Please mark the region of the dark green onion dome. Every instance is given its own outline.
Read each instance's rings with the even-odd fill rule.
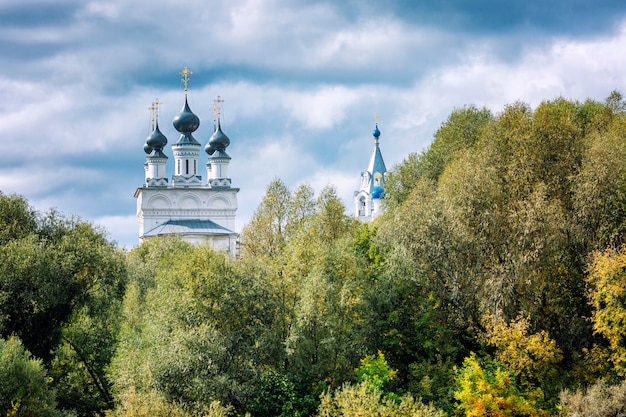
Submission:
[[[219,120],[218,122],[217,129],[210,138],[205,148],[205,152],[211,156],[216,150],[223,151],[229,146],[230,140],[226,134],[222,132]]]
[[[165,136],[160,130],[157,123],[154,130],[147,139],[146,144],[144,147],[144,151],[149,154],[153,149],[161,151],[167,144],[167,139]]]
[[[189,134],[195,131],[199,127],[200,121],[198,117],[191,111],[188,105],[187,98],[185,96],[185,104],[183,109],[174,117],[173,121],[173,125],[178,132],[185,134]]]

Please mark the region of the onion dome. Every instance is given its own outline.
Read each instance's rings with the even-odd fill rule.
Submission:
[[[198,117],[191,111],[188,105],[187,98],[185,96],[185,104],[183,109],[174,117],[173,121],[173,125],[178,132],[183,133],[191,133],[195,131],[199,126],[200,121]]]
[[[228,136],[222,131],[219,121],[218,122],[217,128],[213,134],[210,138],[206,146],[205,145],[205,150],[207,154],[212,155],[216,150],[223,151],[230,145],[230,140]]]
[[[378,130],[378,126],[377,124],[373,132],[373,136],[378,139],[381,133],[379,129]]]
[[[144,146],[144,152],[149,155],[153,150],[152,146],[151,148],[147,143]]]
[[[382,196],[384,192],[384,188],[381,186],[377,186],[372,189],[371,195],[373,199],[380,199]]]
[[[154,131],[150,135],[147,139],[144,149],[149,148],[161,150],[167,145],[167,139],[163,133],[160,130],[157,123]]]

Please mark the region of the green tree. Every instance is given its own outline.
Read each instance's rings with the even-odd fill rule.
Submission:
[[[50,380],[40,360],[34,358],[23,346],[19,339],[15,337],[10,337],[6,340],[0,338],[0,411],[2,415],[11,416],[60,416],[61,414],[56,407],[55,393],[50,384]]]
[[[442,417],[446,414],[431,405],[425,405],[408,394],[401,396],[386,392],[382,389],[397,373],[389,367],[382,352],[378,352],[378,356],[370,355],[361,360],[361,366],[355,370],[359,381],[356,385],[346,384],[332,394],[330,390],[323,394],[317,416],[337,417],[344,416],[359,416],[372,415],[390,417]]]
[[[410,192],[420,178],[436,182],[448,164],[459,155],[473,147],[480,136],[482,131],[489,123],[493,117],[490,111],[485,108],[479,109],[474,106],[468,106],[463,108],[454,110],[448,118],[441,126],[436,133],[432,144],[421,154],[412,153],[400,164],[391,169],[386,180],[385,189],[385,202],[392,208],[406,200]]]
[[[23,238],[37,230],[37,221],[38,217],[36,211],[30,207],[26,199],[17,195],[6,195],[0,192],[0,246],[12,240]]]
[[[249,223],[243,229],[241,234],[242,252],[243,256],[264,256],[272,258],[279,255],[283,249],[286,242],[286,236],[287,222],[289,218],[289,203],[291,198],[291,194],[288,188],[281,179],[275,178],[268,186],[259,207],[255,211]]]
[[[260,377],[260,366],[269,360],[266,333],[271,326],[273,308],[266,303],[270,297],[264,282],[238,269],[237,265],[223,253],[214,251],[208,246],[195,247],[187,244],[178,244],[171,238],[148,243],[149,254],[140,246],[138,255],[148,260],[162,258],[151,282],[144,282],[144,272],[140,268],[137,281],[132,281],[124,302],[124,320],[118,348],[110,374],[115,384],[115,394],[121,409],[131,409],[152,399],[180,405],[185,412],[201,414],[215,401],[234,406],[240,413],[252,398]]]
[[[345,385],[334,393],[328,392],[322,396],[321,403],[316,416],[321,417],[351,417],[370,416],[393,417],[445,417],[445,413],[431,405],[427,405],[415,400],[411,395],[406,395],[393,399],[383,395],[380,391],[371,389],[366,382],[355,385]]]

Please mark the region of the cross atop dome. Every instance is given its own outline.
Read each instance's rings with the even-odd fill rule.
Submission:
[[[154,130],[156,125],[158,125],[159,110],[159,106],[162,104],[157,97],[155,101],[151,103],[151,106],[147,109],[150,111],[151,115],[151,129]]]
[[[185,93],[188,91],[189,77],[192,73],[188,68],[187,66],[184,66],[183,71],[179,72],[180,75],[182,75],[182,79],[181,80],[183,84]]]

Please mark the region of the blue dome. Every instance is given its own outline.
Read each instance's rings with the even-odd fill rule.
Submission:
[[[384,193],[384,188],[381,186],[377,186],[372,189],[372,198],[375,199],[380,199]]]
[[[151,153],[153,150],[152,146],[151,148],[147,143],[144,146],[144,152],[147,154],[151,154]]]
[[[178,132],[183,133],[190,133],[195,131],[199,127],[200,121],[198,117],[191,111],[188,105],[187,98],[185,98],[185,104],[183,109],[174,117],[173,121],[173,125]]]
[[[225,150],[225,148],[229,146],[230,140],[226,134],[222,132],[219,122],[218,123],[217,129],[210,138],[206,146],[205,145],[205,150],[210,156],[217,150]]]
[[[167,139],[163,133],[160,130],[157,122],[155,129],[147,139],[146,143],[146,147],[143,148],[147,153],[151,153],[146,150],[148,148],[162,150],[167,144]]]
[[[381,132],[380,131],[378,128],[378,126],[377,124],[373,132],[373,136],[376,138],[378,138],[379,137]]]

